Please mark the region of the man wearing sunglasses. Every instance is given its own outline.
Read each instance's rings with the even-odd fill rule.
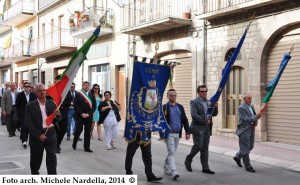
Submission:
[[[17,95],[16,102],[16,108],[18,113],[18,117],[21,127],[21,132],[20,137],[22,144],[25,150],[27,147],[27,143],[29,131],[26,125],[25,120],[25,108],[27,104],[28,103],[32,101],[37,99],[37,98],[35,94],[36,93],[30,92],[30,84],[29,82],[25,82],[24,85],[24,90]]]
[[[187,141],[190,137],[190,132],[189,125],[187,117],[185,113],[184,107],[180,104],[176,102],[176,98],[177,94],[175,90],[176,89],[171,89],[167,92],[167,96],[169,100],[169,102],[163,105],[163,109],[165,118],[166,118],[167,122],[171,129],[170,133],[166,141],[167,148],[168,152],[168,154],[165,161],[164,168],[164,173],[173,177],[173,180],[177,180],[179,177],[179,175],[176,169],[175,160],[175,156],[174,156],[178,146],[179,140],[181,138],[182,132],[182,128],[184,127],[186,135],[185,134],[185,138]]]
[[[208,152],[210,138],[212,130],[212,118],[206,116],[207,109],[209,106],[210,102],[207,98],[207,89],[206,85],[201,85],[197,87],[197,91],[198,97],[190,102],[190,108],[192,120],[191,125],[191,130],[193,137],[193,141],[194,145],[193,145],[191,150],[185,160],[185,166],[188,171],[192,172],[191,164],[194,156],[200,151],[200,159],[202,166],[202,172],[209,174],[215,174],[215,172],[210,170],[208,163],[208,159],[209,151]],[[218,112],[218,105],[216,102],[214,105],[214,110],[212,116],[217,116]]]

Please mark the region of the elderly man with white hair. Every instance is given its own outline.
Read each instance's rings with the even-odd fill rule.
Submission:
[[[243,167],[241,163],[241,159],[243,159],[243,163],[246,171],[250,172],[255,173],[255,171],[250,163],[250,159],[249,155],[254,146],[255,134],[255,127],[257,126],[257,122],[260,117],[261,117],[261,113],[260,112],[256,113],[254,109],[254,106],[250,103],[252,102],[252,98],[251,94],[247,93],[244,93],[243,98],[243,103],[239,106],[238,111],[238,123],[236,133],[238,135],[239,139],[239,145],[240,149],[239,152],[237,152],[235,157],[233,158],[239,167]]]

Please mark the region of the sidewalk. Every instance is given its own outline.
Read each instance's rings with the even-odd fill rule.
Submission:
[[[300,172],[300,146],[269,142],[255,142],[254,148],[250,154],[251,161],[255,161],[257,162],[275,166],[295,171]],[[215,135],[213,135],[210,140],[210,149],[209,147],[210,152],[216,153],[232,157],[238,152],[239,148],[238,143],[238,139]],[[193,145],[193,139],[187,140],[186,141],[183,137],[180,141],[180,143],[189,145]],[[122,119],[119,124],[119,129],[124,130],[125,126],[125,121],[126,120]],[[153,135],[153,137],[157,137],[157,135]]]

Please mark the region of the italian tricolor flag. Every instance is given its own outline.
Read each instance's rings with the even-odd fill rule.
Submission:
[[[98,28],[93,32],[93,34],[80,49],[76,51],[69,62],[69,63],[66,69],[62,74],[57,82],[51,87],[47,89],[47,94],[52,97],[57,106],[58,106],[62,103],[65,98],[78,71],[80,67],[86,58],[86,56],[91,46],[98,37],[98,36],[100,32],[100,27],[96,27]],[[53,112],[46,120],[47,125],[50,126],[55,116]]]

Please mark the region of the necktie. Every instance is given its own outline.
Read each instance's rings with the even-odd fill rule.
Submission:
[[[73,101],[75,97],[75,93],[73,92],[71,92],[72,98]]]

